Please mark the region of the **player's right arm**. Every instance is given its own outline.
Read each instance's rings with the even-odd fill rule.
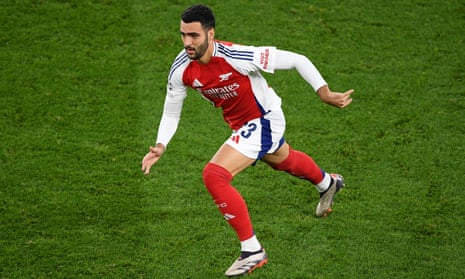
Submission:
[[[174,135],[176,131],[181,117],[181,113],[184,100],[186,96],[186,87],[176,88],[172,85],[169,84],[167,87],[167,93],[165,99],[163,112],[161,120],[158,129],[156,144],[161,144],[166,147]]]
[[[182,80],[182,69],[179,69],[170,74],[170,76],[167,87],[167,93],[165,99],[162,117],[158,129],[157,137],[155,146],[151,146],[148,153],[144,157],[142,161],[142,170],[145,174],[149,174],[152,166],[158,161],[165,151],[168,144],[174,135],[177,129],[180,120],[183,102],[187,94],[187,89]]]
[[[186,95],[185,91],[174,91],[168,86],[167,94],[165,99],[164,108],[161,120],[159,125],[156,143],[156,145],[150,148],[149,152],[145,155],[142,161],[142,170],[145,174],[149,174],[152,166],[158,161],[165,151],[168,144],[171,139],[174,135],[177,129],[180,120],[183,102]]]

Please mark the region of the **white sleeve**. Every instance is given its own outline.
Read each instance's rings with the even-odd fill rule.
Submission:
[[[275,59],[276,53],[276,47],[268,46],[263,46],[259,47],[252,47],[254,51],[253,60],[254,65],[255,65],[261,70],[265,72],[272,73],[274,72]]]
[[[245,75],[258,71],[262,71],[270,73],[274,73],[275,55],[276,48],[272,46],[259,46],[261,47],[238,45],[229,46],[228,53],[230,55],[226,55],[225,58],[236,70]]]
[[[177,129],[180,120],[183,103],[186,96],[186,89],[178,91],[173,91],[168,85],[167,93],[164,104],[164,108],[161,120],[158,129],[157,138],[156,143],[162,143],[166,147],[175,133]]]
[[[285,69],[296,69],[302,77],[305,80],[312,86],[315,91],[327,84],[326,82],[318,70],[308,58],[302,55],[293,52],[281,50],[276,49],[274,69],[278,70]]]

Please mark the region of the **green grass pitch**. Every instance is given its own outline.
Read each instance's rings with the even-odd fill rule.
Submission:
[[[188,1],[100,0],[19,0],[0,3],[0,278],[223,278],[223,273],[239,253],[239,245],[233,232],[221,217],[202,183],[201,169],[230,133],[220,114],[192,90],[186,100],[179,129],[167,151],[150,176],[143,176],[139,164],[155,138],[163,104],[167,74],[172,61],[182,47],[178,29],[180,12],[192,3]],[[270,257],[269,264],[253,273],[250,278],[465,278],[465,181],[465,5],[463,1],[401,0],[345,1],[224,1],[208,0],[217,17],[216,38],[251,45],[270,45],[304,54],[312,60],[335,91],[355,88],[354,101],[347,109],[341,110],[324,105],[295,71],[281,71],[265,76],[282,98],[288,124],[286,139],[297,149],[307,152],[327,171],[345,175],[347,187],[337,196],[332,215],[324,220],[312,217],[319,195],[307,182],[273,170],[260,163],[237,176],[233,182],[248,202],[256,232]]]

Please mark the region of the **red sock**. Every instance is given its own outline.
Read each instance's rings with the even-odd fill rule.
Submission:
[[[208,163],[203,170],[203,177],[205,185],[224,217],[236,232],[240,241],[245,240],[253,236],[253,229],[247,207],[246,203],[240,194],[230,183],[233,177],[227,170],[220,166],[212,163]]]
[[[324,172],[320,168],[313,160],[310,156],[302,152],[293,149],[289,146],[289,154],[287,158],[282,162],[272,167],[277,170],[285,171],[294,176],[304,179],[309,180],[312,184],[316,185],[323,180]]]

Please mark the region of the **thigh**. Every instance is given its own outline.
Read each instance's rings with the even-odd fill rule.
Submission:
[[[238,151],[229,145],[224,143],[210,161],[212,163],[218,164],[226,169],[234,176],[255,162],[255,159],[249,158]]]

